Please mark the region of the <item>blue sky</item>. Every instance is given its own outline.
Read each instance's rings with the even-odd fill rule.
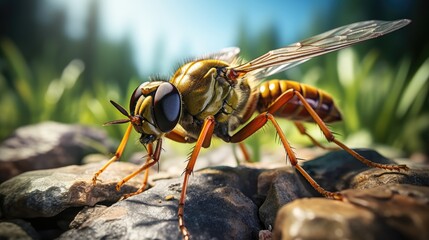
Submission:
[[[237,29],[241,24],[245,24],[251,36],[257,34],[266,26],[272,23],[281,32],[279,39],[285,45],[300,40],[314,19],[313,17],[316,13],[327,12],[333,4],[332,0],[319,1],[315,0],[287,1],[274,0],[270,1],[234,1],[220,0],[208,2],[209,1],[188,0],[178,1],[168,0],[164,1],[116,0],[102,0],[100,4],[100,18],[103,36],[115,40],[119,40],[125,36],[130,37],[135,50],[134,56],[139,70],[142,75],[150,75],[159,70],[159,66],[165,66],[163,74],[168,74],[171,70],[181,59],[216,51],[237,44]],[[66,6],[67,12],[67,23],[66,30],[69,35],[78,38],[82,36],[85,31],[86,16],[85,11],[88,1],[84,0],[67,1],[63,0],[51,0],[47,2],[53,8]],[[162,45],[162,51],[158,50]]]

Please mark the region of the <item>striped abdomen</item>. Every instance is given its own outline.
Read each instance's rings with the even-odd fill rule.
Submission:
[[[338,109],[335,105],[331,96],[327,93],[314,87],[305,84],[301,84],[297,82],[284,80],[270,80],[262,83],[259,87],[259,98],[257,108],[258,112],[263,112],[283,93],[289,90],[293,89],[301,93],[310,105],[321,118],[325,122],[341,121],[341,115]],[[306,111],[303,105],[295,95],[290,101],[279,109],[275,114],[273,115],[298,121],[309,121],[313,122],[313,120],[309,113]]]

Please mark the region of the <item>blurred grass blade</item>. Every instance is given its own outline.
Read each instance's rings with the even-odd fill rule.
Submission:
[[[395,112],[397,109],[398,104],[401,99],[401,95],[406,85],[407,78],[410,68],[411,61],[408,58],[400,63],[399,68],[395,74],[397,76],[393,79],[390,78],[390,73],[388,79],[386,79],[390,87],[385,95],[381,96],[383,103],[379,117],[377,121],[375,129],[376,133],[376,137],[385,136],[395,122],[395,121],[391,119],[395,117]]]
[[[65,67],[60,78],[63,83],[64,81],[64,86],[69,89],[73,87],[77,80],[84,70],[85,66],[82,60],[78,59],[74,59]]]
[[[338,53],[338,59],[337,68],[339,79],[341,84],[347,88],[352,87],[354,80],[356,76],[355,70],[356,68],[356,55],[352,49],[347,48],[343,50]]]
[[[32,89],[30,85],[32,81],[30,71],[24,58],[21,53],[13,42],[8,39],[0,39],[0,48],[4,54],[12,69],[12,71],[15,75],[15,81],[13,81],[15,87],[19,97],[23,102],[23,103],[28,105],[33,102],[33,97]]]
[[[403,94],[397,110],[396,115],[398,117],[403,117],[411,106],[412,104],[418,96],[420,94],[422,94],[426,96],[427,92],[421,92],[422,88],[423,89],[429,78],[429,57],[421,66],[414,75],[410,82],[409,83]]]

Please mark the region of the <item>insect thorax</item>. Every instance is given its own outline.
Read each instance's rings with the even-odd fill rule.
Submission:
[[[223,77],[218,74],[218,69],[229,66],[227,63],[217,60],[200,60],[185,64],[176,71],[170,82],[177,87],[182,96],[183,106],[181,121],[179,122],[192,138],[196,139],[200,132],[205,118],[209,116],[214,116],[216,121],[214,134],[228,142],[229,140],[229,133],[237,128],[238,125],[242,123],[242,119],[244,114],[244,106],[246,106],[251,90],[246,81],[232,81]]]

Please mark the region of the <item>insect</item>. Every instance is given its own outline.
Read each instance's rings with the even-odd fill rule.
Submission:
[[[368,166],[397,171],[409,169],[404,165],[388,165],[375,163],[363,157],[336,139],[325,123],[341,120],[341,115],[329,94],[311,86],[287,80],[272,80],[264,81],[265,77],[275,74],[304,62],[313,57],[344,48],[359,42],[378,37],[404,27],[411,21],[404,19],[393,21],[367,21],[355,23],[334,29],[282,48],[274,50],[246,63],[241,63],[238,56],[239,48],[230,48],[187,63],[180,67],[168,81],[157,80],[143,83],[135,89],[131,96],[129,105],[130,113],[115,102],[110,102],[127,118],[106,123],[107,125],[129,123],[127,130],[115,154],[94,176],[92,180],[95,185],[100,174],[113,162],[120,159],[133,127],[140,135],[140,141],[147,149],[148,153],[145,164],[119,182],[116,187],[119,190],[123,184],[141,172],[145,170],[143,186],[135,192],[125,195],[126,198],[142,192],[146,186],[150,167],[157,163],[160,159],[163,137],[182,143],[195,143],[185,170],[178,210],[179,229],[184,239],[188,239],[190,235],[185,225],[184,214],[186,195],[189,177],[192,172],[201,148],[209,148],[213,135],[227,142],[240,144],[268,122],[273,124],[290,162],[320,194],[328,198],[341,199],[341,194],[327,191],[315,182],[311,177],[298,163],[296,155],[291,149],[286,137],[276,120],[276,117],[292,119],[302,133],[312,137],[306,133],[301,122],[312,122],[318,125],[328,141],[334,143]],[[253,118],[255,112],[259,113]]]

